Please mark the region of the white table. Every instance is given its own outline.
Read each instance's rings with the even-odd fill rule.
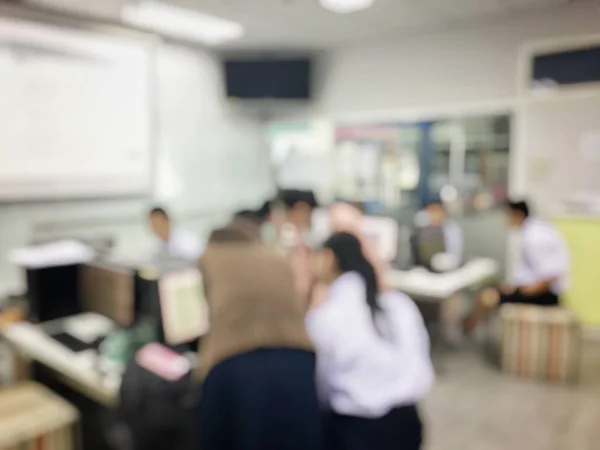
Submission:
[[[442,273],[434,273],[420,267],[404,271],[396,270],[391,271],[388,282],[393,288],[412,296],[433,301],[440,301],[446,299],[459,292],[478,285],[497,276],[499,272],[499,266],[495,260],[486,258],[477,258],[468,262],[461,267],[453,271]]]
[[[107,407],[113,407],[116,403],[122,375],[119,372],[104,374],[97,370],[98,354],[93,350],[76,353],[52,338],[47,332],[66,330],[82,340],[91,340],[96,336],[108,334],[114,327],[113,321],[103,316],[93,313],[86,313],[75,316],[38,325],[25,322],[20,322],[7,327],[3,333],[4,339],[21,355],[27,359],[35,361],[52,370],[63,382],[79,392]]]
[[[390,273],[388,284],[412,297],[419,307],[426,323],[432,340],[432,345],[436,346],[442,343],[446,346],[455,347],[461,344],[463,335],[460,328],[461,314],[461,307],[453,307],[445,302],[457,298],[456,294],[469,289],[477,287],[486,282],[494,280],[499,274],[499,267],[496,261],[488,258],[478,258],[472,260],[455,270],[443,273],[434,273],[420,267],[404,271],[395,270]],[[442,311],[447,307],[446,311],[454,311],[450,319]],[[444,371],[438,365],[437,371]]]

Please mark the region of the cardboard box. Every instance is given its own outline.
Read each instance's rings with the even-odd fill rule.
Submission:
[[[12,386],[0,389],[0,450],[73,450],[80,449],[78,431],[79,413],[73,406],[47,389],[35,383],[29,382],[24,382]]]

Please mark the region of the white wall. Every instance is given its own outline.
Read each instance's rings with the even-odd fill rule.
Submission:
[[[167,207],[171,206],[176,220],[184,227],[199,233],[205,233],[219,222],[224,220],[235,206],[229,203],[227,208],[214,201],[229,195],[251,204],[262,199],[262,191],[269,188],[268,156],[262,154],[265,150],[263,127],[258,119],[232,111],[224,102],[218,59],[207,52],[169,45],[159,48],[157,63],[157,153],[155,160],[155,174],[163,173],[155,185],[154,197],[159,198]],[[150,197],[143,199],[43,202],[20,204],[0,204],[0,295],[22,290],[24,286],[21,272],[7,261],[6,254],[9,249],[37,239],[65,235],[87,236],[108,235],[116,238],[117,251],[123,255],[132,256],[149,253],[153,239],[146,227],[146,211],[154,200]],[[222,160],[233,151],[245,165],[237,165],[235,174],[231,170],[232,164]],[[164,177],[165,159],[173,166],[169,176]],[[220,180],[219,185],[234,185],[229,191],[219,190],[214,180]],[[258,184],[248,187],[252,180],[259,180]]]
[[[320,113],[331,114],[385,110],[402,110],[406,108],[431,108],[431,113],[447,105],[471,103],[501,103],[516,97],[518,56],[519,47],[528,41],[600,32],[600,3],[596,0],[591,1],[581,0],[570,5],[542,12],[533,12],[478,25],[467,25],[444,31],[362,45],[333,52],[323,68],[320,83],[320,97],[315,109]]]
[[[571,4],[544,11],[524,13],[519,16],[501,18],[476,25],[455,26],[435,33],[425,32],[420,35],[371,42],[333,51],[323,59],[318,81],[319,95],[308,116],[362,123],[368,122],[413,121],[467,115],[513,112],[519,117],[517,97],[520,50],[524,45],[533,41],[600,33],[600,0],[575,0]],[[469,235],[467,240],[473,243],[469,251],[473,254],[488,254],[504,261],[505,241],[503,222],[496,217],[488,219],[483,217],[463,223]],[[527,152],[518,139],[521,123],[517,119],[512,148],[510,186],[512,193],[518,195],[527,194]],[[481,247],[491,232],[497,245]]]

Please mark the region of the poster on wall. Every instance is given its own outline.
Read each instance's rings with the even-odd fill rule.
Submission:
[[[396,165],[400,154],[400,148],[398,136],[398,128],[394,126],[372,126],[358,127],[338,126],[335,133],[335,189],[337,197],[366,204],[378,205],[385,209],[394,207],[398,204],[397,171]]]
[[[311,123],[274,123],[269,126],[269,137],[270,157],[276,185],[281,188],[312,190],[319,194],[327,190],[331,183],[333,170],[332,165],[331,152],[326,149],[323,140]]]

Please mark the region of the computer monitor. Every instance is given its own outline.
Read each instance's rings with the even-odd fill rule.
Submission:
[[[421,266],[431,269],[431,261],[436,254],[443,253],[445,252],[445,240],[443,228],[441,227],[426,226],[417,228],[415,230],[412,241],[413,254],[414,258],[414,265]]]
[[[28,309],[28,318],[34,321],[42,323],[78,314],[82,311],[79,301],[79,275],[80,263],[47,267],[35,268],[26,268],[26,274]]]
[[[387,217],[365,216],[362,220],[362,231],[364,236],[375,244],[377,253],[380,258],[387,262],[392,262],[396,260],[398,252],[398,247],[399,231],[398,224],[394,219]]]
[[[361,230],[366,237],[375,243],[377,251],[379,257],[387,262],[392,262],[397,258],[399,237],[398,223],[393,218],[378,216],[365,216],[361,218]],[[328,210],[324,209],[316,209],[312,215],[311,234],[315,240],[323,244],[331,234],[331,223]]]
[[[170,262],[160,267],[152,266],[140,268],[136,278],[136,294],[135,309],[136,321],[143,321],[150,322],[154,328],[158,341],[169,346],[174,347],[194,343],[208,331],[208,315],[201,275],[198,269],[188,262],[179,261],[174,263]]]
[[[209,328],[208,309],[204,293],[204,288],[201,275],[198,269],[188,269],[164,274],[159,281],[160,306],[162,317],[162,326],[165,342],[170,345],[178,345],[195,341],[207,333]]]
[[[133,269],[117,265],[98,263],[80,265],[79,274],[79,299],[82,310],[88,312],[97,312],[110,318],[120,326],[129,326],[134,323],[135,289],[134,279],[135,273]]]

